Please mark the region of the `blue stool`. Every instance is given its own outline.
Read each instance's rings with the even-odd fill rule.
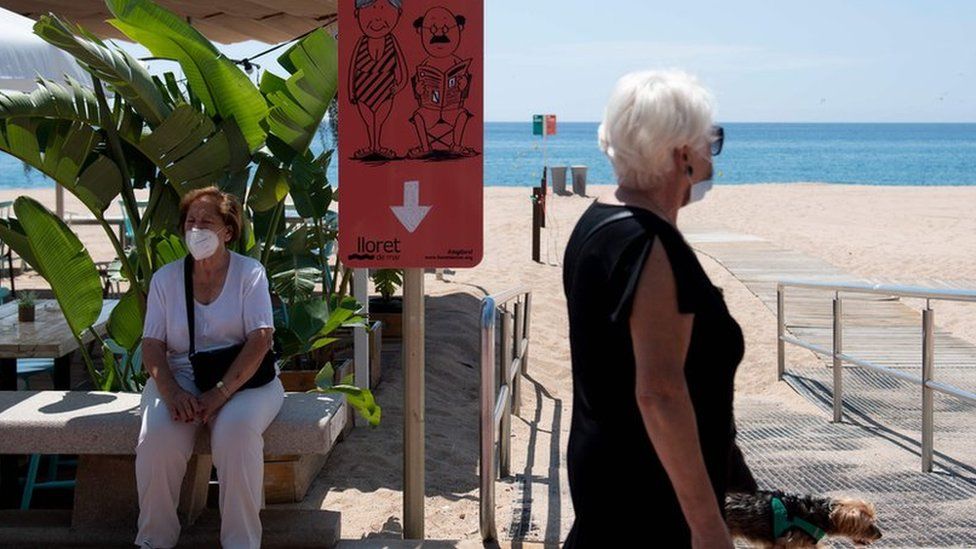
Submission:
[[[21,503],[21,510],[28,510],[35,489],[69,488],[75,485],[75,480],[66,480],[60,481],[56,480],[58,464],[71,464],[60,461],[57,455],[50,456],[47,476],[48,480],[41,482],[36,481],[41,458],[41,454],[32,454],[30,460]],[[35,375],[46,372],[53,372],[55,360],[42,358],[17,359],[17,377],[24,382],[24,390],[30,390],[30,378]]]

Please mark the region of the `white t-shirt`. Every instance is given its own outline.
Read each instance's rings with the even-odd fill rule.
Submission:
[[[231,258],[223,288],[215,300],[205,306],[194,299],[195,349],[199,351],[221,348],[243,343],[251,332],[258,329],[274,327],[273,314],[268,282],[264,267],[256,260],[230,251]],[[184,287],[184,260],[180,259],[164,266],[155,273],[150,283],[143,337],[163,341],[166,345],[169,365],[180,386],[192,385],[194,377],[188,356],[189,344]]]

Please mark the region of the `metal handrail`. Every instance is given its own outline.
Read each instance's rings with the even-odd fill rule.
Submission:
[[[785,343],[796,345],[833,359],[833,422],[841,421],[843,413],[843,389],[842,366],[846,362],[882,373],[922,387],[922,472],[932,472],[934,447],[934,391],[971,402],[976,404],[976,394],[944,383],[934,381],[934,358],[935,348],[934,313],[930,301],[935,300],[966,302],[976,302],[976,290],[942,290],[913,286],[875,285],[852,283],[835,283],[795,280],[784,280],[777,283],[777,379],[782,381],[785,370]],[[922,375],[918,376],[890,368],[848,355],[843,352],[843,303],[841,293],[869,294],[926,299],[926,305],[922,312]],[[785,287],[814,289],[834,292],[833,306],[832,347],[829,349],[786,335],[785,310]]]
[[[521,375],[526,372],[528,358],[532,292],[524,285],[483,299],[481,313],[481,385],[480,398],[481,420],[480,445],[480,525],[482,537],[485,541],[497,540],[495,513],[496,446],[497,444],[498,475],[503,478],[510,475],[511,442],[511,415],[519,413],[521,390]],[[502,376],[496,376],[496,325],[499,312],[501,317],[501,360]]]
[[[800,288],[817,289],[847,293],[858,293],[905,297],[922,299],[970,302],[976,302],[976,290],[935,289],[917,286],[852,283],[835,283],[815,281],[793,280],[783,280],[778,283],[780,287],[787,286]]]

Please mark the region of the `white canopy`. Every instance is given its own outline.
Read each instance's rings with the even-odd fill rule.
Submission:
[[[87,74],[74,60],[71,56],[44,41],[33,33],[33,20],[0,7],[0,89],[26,91],[35,90],[37,77],[43,77],[62,83],[65,74],[85,83],[91,82]]]

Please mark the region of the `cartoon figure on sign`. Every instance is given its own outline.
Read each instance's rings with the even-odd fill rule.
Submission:
[[[428,55],[418,66],[412,80],[413,90],[419,106],[411,118],[419,138],[419,145],[408,152],[410,158],[437,158],[446,159],[475,156],[479,152],[464,146],[463,141],[466,126],[472,115],[465,107],[471,81],[469,69],[473,59],[462,59],[456,55],[466,20],[464,16],[454,14],[444,7],[433,7],[412,24],[421,38],[423,47]]]
[[[406,60],[393,31],[402,13],[401,0],[356,0],[355,15],[363,34],[355,46],[348,80],[350,102],[358,106],[358,110],[366,126],[369,142],[368,146],[355,152],[353,158],[361,160],[381,160],[396,158],[396,152],[382,146],[381,141],[383,127],[391,113],[394,97],[404,86],[407,75]]]

